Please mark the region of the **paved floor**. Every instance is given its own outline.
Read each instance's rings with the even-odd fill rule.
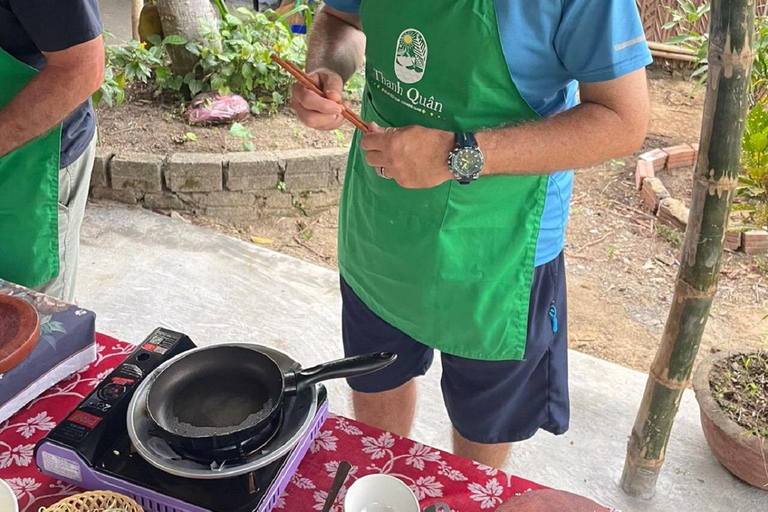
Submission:
[[[137,344],[156,326],[164,326],[188,333],[199,345],[241,341],[269,344],[287,351],[308,365],[341,356],[337,276],[331,271],[210,231],[144,211],[90,207],[86,215],[80,266],[79,303],[98,313],[98,330]],[[570,354],[572,424],[569,433],[558,438],[544,433],[516,446],[507,470],[535,481],[585,495],[607,505],[638,512],[653,511],[695,512],[712,511],[749,512],[768,509],[768,493],[743,485],[719,465],[708,449],[698,421],[698,408],[692,393],[685,393],[655,500],[646,503],[629,499],[618,488],[627,438],[646,382],[643,374],[575,352]],[[414,436],[417,440],[442,449],[450,449],[449,424],[439,393],[440,360],[423,381]],[[350,416],[350,396],[342,382],[329,385],[333,411]]]

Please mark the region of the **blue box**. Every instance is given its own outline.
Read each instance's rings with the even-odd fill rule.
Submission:
[[[11,295],[23,298],[37,309],[41,323],[41,336],[33,351],[17,366],[8,372],[0,375],[0,424],[44,392],[69,376],[83,369],[96,360],[97,354],[95,339],[95,314],[78,307],[0,279],[0,295]]]

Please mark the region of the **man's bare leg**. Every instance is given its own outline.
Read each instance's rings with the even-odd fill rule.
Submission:
[[[415,411],[417,391],[416,381],[412,379],[407,383],[393,390],[379,393],[367,393],[353,392],[353,402],[356,420],[372,426],[408,438],[413,421]]]
[[[454,429],[453,432],[453,448],[455,454],[478,462],[487,466],[494,468],[501,468],[506,460],[511,448],[512,444],[481,444],[472,442],[464,438]]]

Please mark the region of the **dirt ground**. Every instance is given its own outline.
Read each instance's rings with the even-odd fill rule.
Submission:
[[[571,348],[638,370],[647,371],[657,349],[670,305],[683,234],[656,225],[634,188],[636,156],[577,171],[566,246],[569,286],[569,331]],[[739,348],[768,346],[768,321],[761,321],[768,311],[768,258],[726,253],[718,293],[707,327],[700,357],[711,351]],[[250,226],[223,225],[205,218],[193,218],[192,222],[216,228],[249,241],[331,268],[336,266],[337,208],[313,217],[271,218]],[[703,90],[692,96],[691,83],[656,77],[650,80],[652,100],[652,119],[644,150],[698,140],[703,104]],[[250,125],[255,134],[258,128],[257,148],[266,149],[275,144],[288,146],[335,144],[336,136],[306,132],[289,113],[272,120],[253,120]],[[679,175],[662,177],[685,189],[691,169],[676,170]],[[166,144],[162,136],[142,139],[149,150],[157,151],[155,144]],[[99,112],[103,131],[105,118],[110,117],[114,127],[119,122],[140,122],[136,119],[118,122],[118,117]],[[169,122],[169,132],[186,130],[182,125]],[[227,144],[211,135],[212,144],[219,143],[222,151]],[[126,141],[133,140],[134,133],[124,132]],[[285,135],[300,132],[301,138]]]
[[[218,153],[245,151],[243,145],[246,139],[234,137],[229,132],[229,127],[193,127],[186,124],[183,109],[173,103],[150,99],[141,91],[128,91],[128,101],[118,107],[102,107],[97,110],[100,144],[110,148],[158,154],[168,154],[181,151]],[[256,151],[308,148],[323,148],[349,145],[354,129],[348,124],[336,132],[322,132],[308,129],[300,123],[290,110],[285,109],[275,116],[251,117],[242,123],[249,131],[253,137],[249,140]],[[185,136],[189,133],[194,134],[195,141]]]
[[[728,417],[749,432],[768,439],[768,351],[753,355],[741,355],[728,359],[718,361],[713,367],[710,377],[710,385],[716,400]]]

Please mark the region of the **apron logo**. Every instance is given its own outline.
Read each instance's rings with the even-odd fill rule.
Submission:
[[[398,39],[395,58],[395,73],[398,79],[404,83],[409,84],[413,84],[419,82],[423,77],[427,63],[428,51],[428,46],[426,40],[421,32],[415,29],[407,29],[403,31]]]

